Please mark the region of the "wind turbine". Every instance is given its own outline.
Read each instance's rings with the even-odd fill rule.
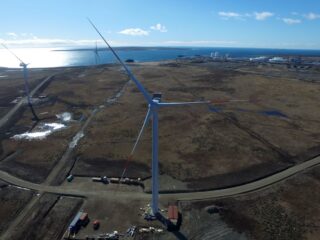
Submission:
[[[98,60],[100,60],[100,57],[98,52],[98,48],[97,41],[95,43],[94,55],[95,53],[95,64],[97,65],[98,64]]]
[[[27,66],[29,65],[24,62],[15,54],[4,44],[2,43],[1,45],[6,49],[20,62],[20,66],[23,67],[23,71],[24,83],[25,90],[27,97],[28,104],[31,111],[33,115],[35,121],[39,121],[40,120],[36,114],[36,113],[34,109],[31,101],[30,92],[28,76],[28,71]]]
[[[105,42],[112,53],[124,68],[131,80],[132,80],[143,95],[148,105],[148,110],[146,115],[144,121],[143,125],[139,133],[129,158],[130,159],[136,148],[140,138],[150,118],[152,117],[152,201],[151,203],[152,213],[155,217],[158,212],[159,185],[158,180],[158,112],[159,108],[168,107],[188,105],[199,104],[209,104],[209,101],[183,102],[161,102],[161,94],[157,93],[151,97],[149,93],[133,74],[129,68],[124,63],[103,36],[90,19],[88,20],[92,26],[100,36],[104,42]]]

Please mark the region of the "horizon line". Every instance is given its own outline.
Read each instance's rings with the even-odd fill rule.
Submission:
[[[254,49],[275,50],[287,50],[308,51],[320,51],[320,48],[303,48],[277,47],[257,47],[229,46],[213,46],[207,45],[209,46],[203,45],[204,46],[192,45],[126,45],[116,46],[115,44],[114,48],[182,48],[180,49],[187,48],[217,48],[238,49]],[[11,49],[61,49],[65,48],[77,50],[86,49],[91,50],[89,49],[94,49],[96,48],[90,45],[81,45],[83,46],[75,45],[66,45],[64,46],[15,46]],[[98,47],[98,49],[104,49],[108,47],[106,47]],[[12,47],[15,44],[11,44]]]

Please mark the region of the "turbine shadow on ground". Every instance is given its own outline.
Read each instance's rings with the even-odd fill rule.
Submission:
[[[177,239],[182,240],[187,240],[187,238],[180,230],[180,228],[182,224],[182,216],[180,212],[178,216],[178,221],[176,225],[175,225],[172,223],[159,212],[156,215],[157,219],[160,223],[164,225],[164,227],[168,229],[168,231],[174,235]]]

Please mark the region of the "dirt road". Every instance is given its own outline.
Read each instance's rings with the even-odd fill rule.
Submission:
[[[286,179],[307,169],[320,165],[320,156],[312,159],[262,179],[252,182],[234,187],[208,191],[184,193],[175,193],[161,194],[159,198],[164,199],[168,198],[183,201],[187,201],[208,199],[219,198],[237,195],[258,190]],[[74,184],[63,186],[51,186],[44,184],[37,184],[26,181],[13,176],[3,171],[0,171],[0,179],[9,183],[10,184],[25,188],[39,191],[64,195],[84,197],[97,196],[102,196],[108,198],[129,197],[133,199],[146,199],[150,198],[150,195],[142,192],[123,191],[120,189],[115,190],[108,187],[98,191],[94,188],[86,188],[84,189]]]

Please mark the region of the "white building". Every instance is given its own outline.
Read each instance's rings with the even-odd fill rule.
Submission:
[[[269,58],[269,62],[274,63],[284,63],[288,62],[288,60],[282,57],[274,57],[270,59]]]

